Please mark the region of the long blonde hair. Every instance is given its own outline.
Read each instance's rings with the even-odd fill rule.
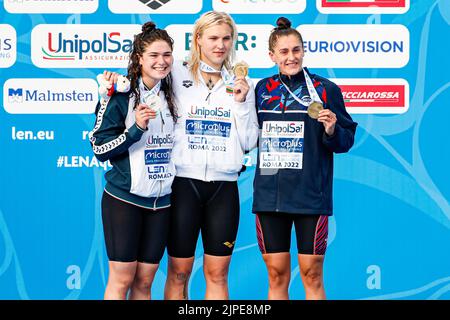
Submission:
[[[235,51],[236,51],[235,47],[237,38],[237,29],[234,20],[227,13],[214,11],[210,11],[205,13],[196,20],[193,31],[192,37],[192,41],[188,63],[191,72],[194,80],[197,84],[199,82],[198,69],[199,71],[201,56],[200,49],[198,43],[198,38],[202,35],[205,30],[213,26],[224,24],[228,25],[231,29],[231,34],[233,42],[232,47],[227,57],[224,62],[224,65],[227,70],[230,70],[236,54]]]

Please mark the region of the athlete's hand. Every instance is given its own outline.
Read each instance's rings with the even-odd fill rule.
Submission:
[[[136,124],[142,129],[146,130],[149,122],[149,120],[156,118],[156,112],[148,107],[147,105],[143,104],[139,104],[136,108],[135,112]]]
[[[334,134],[336,122],[337,122],[337,118],[335,113],[334,113],[329,109],[324,109],[319,112],[319,116],[317,120],[318,121],[322,123],[323,123],[325,130],[326,134],[330,136]]]
[[[118,77],[121,75],[118,73],[105,70],[103,73],[104,79],[110,83],[112,85],[116,84],[118,81]]]
[[[235,79],[234,86],[234,100],[237,102],[245,102],[246,98],[246,96],[249,90],[249,86],[245,78],[246,77],[238,77]]]

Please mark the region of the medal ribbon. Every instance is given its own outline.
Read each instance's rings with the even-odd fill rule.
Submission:
[[[230,84],[233,82],[233,78],[232,77],[228,71],[224,66],[221,67],[223,68],[219,71],[202,61],[200,61],[200,70],[206,73],[220,73],[223,81],[224,81],[225,84]]]
[[[144,83],[142,79],[142,77],[140,77],[139,80],[139,88],[141,95],[141,103],[146,103],[147,99],[153,95],[159,95],[160,87],[161,89],[161,79],[152,89],[148,89],[147,87]]]
[[[284,85],[291,96],[298,102],[302,105],[307,107],[313,102],[318,102],[322,103],[322,101],[319,96],[313,84],[311,79],[305,69],[304,71],[305,79],[309,95],[311,99],[311,103],[307,103],[301,100],[298,96],[293,93],[290,89],[282,80],[281,75],[280,76],[280,82]]]

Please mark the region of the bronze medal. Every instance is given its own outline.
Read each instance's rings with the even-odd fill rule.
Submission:
[[[308,115],[313,119],[317,119],[319,116],[319,112],[324,109],[323,106],[324,105],[320,102],[314,101],[309,106],[307,110]]]

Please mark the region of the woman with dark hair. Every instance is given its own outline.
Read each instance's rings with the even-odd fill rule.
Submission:
[[[127,77],[130,83],[130,91],[126,93],[117,93],[108,98],[100,101],[96,109],[96,123],[90,137],[95,156],[101,161],[111,161],[112,169],[105,174],[106,184],[102,199],[102,216],[106,247],[109,260],[109,276],[104,299],[126,299],[129,291],[129,299],[150,299],[152,283],[167,244],[169,225],[169,214],[171,187],[175,174],[175,167],[171,159],[174,124],[177,118],[172,89],[172,82],[170,74],[173,62],[173,41],[165,30],[158,29],[152,21],[143,25],[141,33],[135,36],[129,62]]]
[[[338,86],[329,80],[312,73],[302,65],[304,55],[303,40],[299,32],[292,28],[289,20],[282,17],[277,20],[277,26],[272,32],[269,39],[269,57],[278,65],[279,73],[259,81],[255,90],[260,135],[257,166],[254,183],[253,211],[256,215],[256,222],[258,242],[269,274],[269,299],[288,299],[288,288],[290,280],[290,245],[292,224],[295,226],[300,272],[307,299],[325,299],[325,292],[323,282],[323,262],[327,245],[328,227],[328,217],[333,214],[332,204],[333,154],[347,152],[352,146],[357,125],[346,111],[342,94]]]

